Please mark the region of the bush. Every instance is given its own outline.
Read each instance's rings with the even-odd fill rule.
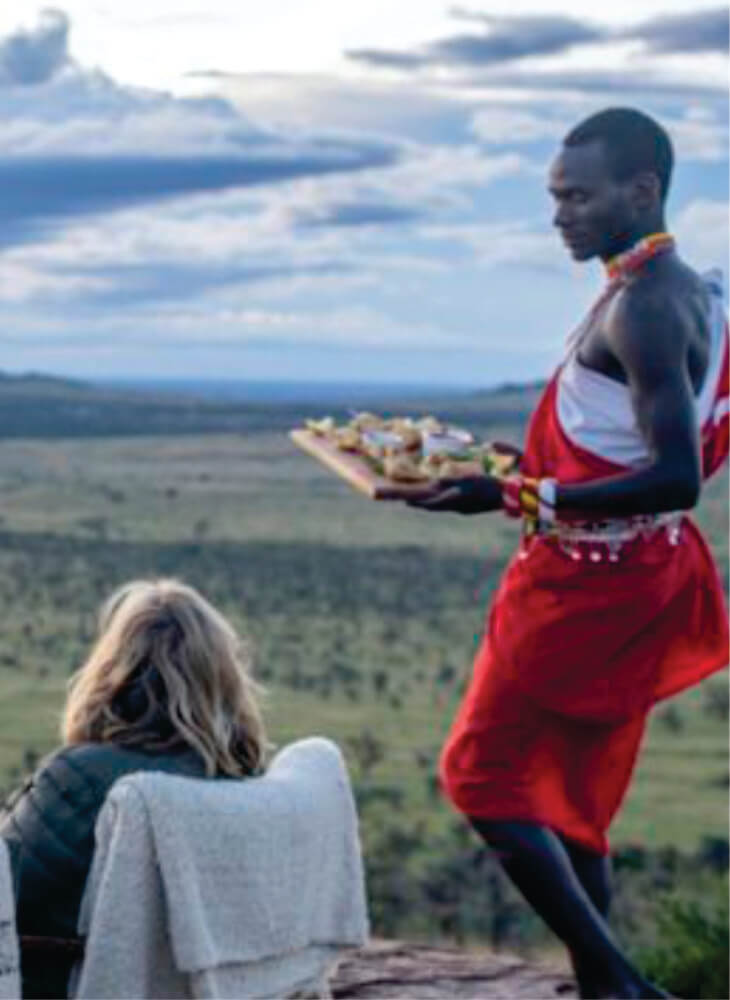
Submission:
[[[730,996],[728,917],[728,885],[726,880],[720,880],[718,888],[708,898],[701,901],[684,898],[676,895],[666,895],[656,917],[657,942],[654,946],[642,949],[635,957],[644,975],[658,982],[675,995],[710,1000],[716,1000]]]
[[[730,714],[730,701],[727,684],[723,683],[711,683],[706,685],[703,689],[703,711],[710,717],[715,718],[721,721],[727,721]]]

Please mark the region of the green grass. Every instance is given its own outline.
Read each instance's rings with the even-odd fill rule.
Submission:
[[[68,676],[83,660],[93,636],[97,606],[115,586],[137,576],[176,575],[197,587],[227,614],[254,647],[257,674],[266,687],[264,709],[270,736],[278,746],[312,733],[332,737],[345,751],[358,799],[372,913],[377,932],[441,938],[553,948],[555,943],[494,868],[495,863],[438,793],[434,780],[437,757],[467,680],[492,593],[518,538],[516,525],[500,515],[471,518],[429,514],[361,497],[293,446],[285,434],[295,411],[232,407],[214,411],[161,401],[154,407],[90,397],[85,389],[59,385],[43,413],[36,384],[14,385],[14,398],[0,396],[0,413],[13,420],[5,434],[53,434],[53,439],[12,436],[0,441],[0,595],[5,615],[0,637],[0,786],[9,791],[55,745]],[[686,871],[675,880],[678,892],[701,883],[689,857],[710,837],[728,838],[728,766],[727,677],[722,673],[654,709],[631,788],[610,834],[614,848],[635,843],[654,850],[670,845],[687,853]],[[469,399],[424,402],[412,412],[435,411],[490,438],[518,441],[532,394],[515,391]],[[649,932],[656,922],[652,873],[619,872],[618,928],[631,936],[638,925]],[[727,472],[706,488],[697,516],[727,581]],[[84,419],[75,408],[77,396],[92,409]],[[102,436],[103,429],[125,429],[131,436]],[[445,910],[433,901],[444,893],[453,901]],[[716,873],[701,870],[713,886]]]
[[[66,679],[88,649],[96,606],[114,586],[136,575],[175,574],[187,579],[216,601],[254,641],[260,672],[269,690],[266,711],[272,739],[279,744],[316,731],[333,737],[344,745],[356,782],[398,790],[408,816],[438,832],[454,819],[447,805],[433,797],[433,766],[468,673],[490,594],[517,539],[515,526],[503,517],[436,516],[364,499],[296,449],[281,432],[195,436],[1,441],[0,446],[0,592],[7,612],[0,640],[0,776],[6,786],[15,780],[28,750],[40,754],[54,746]],[[633,784],[612,832],[614,844],[629,840],[694,848],[705,835],[727,836],[727,720],[706,714],[703,688],[727,683],[722,674],[671,701],[681,720],[672,730],[660,718],[667,706],[655,709]],[[726,477],[720,476],[707,490],[698,516],[722,568],[727,562]],[[365,774],[354,746],[369,731],[382,746],[382,758]]]

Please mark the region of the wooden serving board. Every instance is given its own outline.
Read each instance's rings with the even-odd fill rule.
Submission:
[[[387,500],[414,499],[428,495],[432,489],[433,483],[429,481],[412,483],[395,481],[379,475],[372,469],[365,459],[354,453],[341,450],[321,436],[305,429],[294,429],[289,435],[296,445],[321,462],[359,491],[374,500]]]

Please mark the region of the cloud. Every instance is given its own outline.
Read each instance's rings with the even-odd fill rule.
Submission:
[[[215,196],[224,200],[227,192],[281,189],[278,236],[288,250],[296,226],[321,232],[395,227],[468,203],[466,192],[525,168],[520,156],[488,156],[470,142],[464,103],[436,94],[403,95],[401,88],[351,84],[343,91],[336,78],[320,78],[304,87],[296,79],[273,96],[280,108],[295,94],[301,98],[294,116],[275,126],[255,121],[224,97],[183,98],[119,84],[101,72],[68,63],[65,72],[49,76],[36,86],[0,88],[0,181],[4,195],[0,205],[0,246],[44,242],[58,230],[66,232],[82,217],[124,212],[115,242],[135,205],[158,206],[172,200],[188,203],[197,214],[200,199]],[[253,211],[271,220],[277,213],[258,196],[254,208],[236,215],[238,246],[245,245]],[[335,120],[324,131],[321,107],[333,98],[339,102]],[[416,122],[424,141],[406,138],[401,129]],[[222,223],[216,212],[203,207],[202,216],[213,216],[216,234]],[[434,141],[434,128],[450,133],[447,142]],[[65,16],[48,15],[51,22],[68,26]],[[260,86],[269,93],[273,81],[265,78]]]
[[[321,211],[305,211],[300,215],[299,224],[307,226],[327,226],[350,227],[399,224],[414,221],[423,214],[413,208],[402,205],[364,201],[362,202],[336,203],[325,206]]]
[[[512,69],[484,70],[479,73],[466,73],[452,82],[456,86],[468,88],[473,92],[478,89],[494,94],[506,90],[519,92],[523,98],[543,102],[555,96],[569,97],[573,100],[584,98],[586,94],[604,95],[605,99],[615,105],[617,95],[628,95],[632,103],[648,99],[659,99],[675,102],[705,99],[725,99],[727,85],[725,81],[688,79],[686,73],[672,73],[648,68],[595,69],[528,69],[522,70]]]
[[[242,149],[273,142],[272,135],[252,126],[242,114],[222,98],[178,99],[165,94],[120,87],[98,71],[90,73],[75,71],[39,87],[0,92],[0,118],[4,122],[0,137],[0,156],[148,154],[152,152],[169,155],[206,152],[210,154],[232,155]]]
[[[541,209],[545,195],[534,174],[568,128],[606,97],[653,95],[646,105],[671,130],[681,159],[719,160],[726,137],[724,91],[704,85],[701,73],[680,78],[673,59],[650,62],[647,38],[610,38],[611,30],[566,17],[493,18],[473,13],[449,36],[408,52],[390,68],[418,72],[418,86],[405,86],[396,74],[217,76],[221,97],[185,98],[121,85],[103,73],[73,63],[66,52],[34,83],[0,85],[0,295],[6,317],[3,339],[36,336],[35,344],[76,344],[74,357],[92,359],[116,350],[121,365],[151,366],[158,346],[172,359],[183,344],[186,358],[203,357],[210,370],[248,363],[236,351],[246,348],[276,359],[313,355],[329,344],[374,358],[399,343],[405,351],[493,346],[526,328],[525,356],[566,323],[576,295],[589,294],[590,268],[577,280]],[[719,249],[727,211],[715,169],[692,191],[710,195],[679,214],[681,248],[692,264],[696,252]],[[609,41],[629,56],[628,71],[606,57]],[[565,50],[584,45],[584,62],[562,59]],[[597,43],[607,49],[593,62]]]
[[[440,225],[427,225],[420,228],[420,235],[427,240],[459,245],[470,250],[470,255],[481,268],[489,269],[504,265],[518,266],[552,274],[571,272],[567,259],[556,257],[557,239],[554,233],[536,228],[524,219],[501,223],[460,223]]]
[[[263,123],[291,136],[307,131],[331,131],[338,135],[380,136],[428,143],[464,140],[465,133],[463,124],[469,106],[462,95],[423,80],[418,87],[404,87],[400,81],[392,81],[361,74],[349,77],[326,74],[222,74],[210,75],[211,85],[244,111],[251,123]]]
[[[480,345],[480,335],[442,327],[427,320],[400,319],[379,308],[366,304],[349,302],[327,307],[286,309],[279,306],[253,305],[242,297],[229,303],[213,298],[194,302],[180,301],[150,308],[144,304],[132,313],[107,309],[98,313],[79,313],[71,331],[62,331],[45,317],[19,313],[17,323],[6,323],[0,334],[0,343],[24,347],[57,345],[64,348],[85,346],[95,351],[108,345],[112,335],[115,349],[123,355],[126,349],[143,347],[147,351],[198,347],[212,351],[224,347],[261,347],[286,349],[318,346],[353,350],[373,348],[392,350],[399,347],[438,349],[468,348]]]
[[[498,19],[490,15],[457,7],[452,8],[450,12],[454,18],[489,26],[496,25],[496,31],[489,37],[496,38],[502,35],[517,48],[529,47],[530,37],[538,44],[527,54],[539,54],[539,44],[559,43],[562,39],[566,45],[588,42],[609,42],[618,39],[643,41],[651,51],[664,53],[699,52],[714,52],[727,53],[730,39],[730,11],[724,6],[699,10],[684,14],[664,14],[619,30],[599,27],[586,22],[564,17],[540,18],[526,16]]]
[[[684,207],[674,220],[673,231],[677,239],[679,253],[691,266],[702,269],[717,267],[725,268],[728,250],[727,241],[728,228],[730,221],[730,210],[727,202],[701,198],[693,201]]]
[[[415,53],[368,49],[349,50],[346,55],[355,61],[376,66],[387,66],[403,69],[412,69],[427,65],[440,65],[485,66],[528,57],[551,55],[563,52],[574,46],[604,40],[607,31],[583,21],[563,16],[535,16],[503,17],[475,14],[469,16],[470,20],[479,20],[487,30],[479,34],[464,34],[452,36],[424,46]]]
[[[693,104],[686,108],[681,116],[657,116],[662,125],[669,131],[679,161],[687,160],[709,162],[719,162],[726,161],[728,157],[728,125],[726,113],[714,114],[713,109],[704,104]]]
[[[533,165],[518,153],[504,152],[495,155],[487,154],[475,144],[464,144],[454,147],[435,145],[430,148],[413,144],[397,163],[387,168],[369,172],[368,180],[377,189],[403,205],[418,205],[422,208],[469,207],[464,193],[470,189],[482,189],[500,179],[533,171]]]
[[[480,25],[483,30],[451,35],[405,51],[378,49],[350,49],[345,55],[366,66],[418,74],[419,81],[471,94],[477,89],[520,92],[523,98],[541,100],[543,87],[551,93],[581,97],[584,93],[629,94],[642,101],[650,97],[684,100],[727,93],[726,71],[720,76],[719,64],[712,59],[699,73],[687,65],[686,58],[696,53],[727,54],[730,14],[723,8],[707,9],[684,15],[664,15],[623,28],[595,24],[586,20],[562,15],[544,16],[531,15],[497,16],[454,8],[450,12],[454,18]],[[578,54],[570,68],[566,68],[565,54],[570,50]]]
[[[392,68],[406,70],[416,69],[427,65],[432,62],[427,53],[420,54],[418,53],[378,49],[363,48],[361,49],[352,49],[345,52],[346,57],[354,61],[377,67]]]
[[[534,112],[521,107],[502,105],[491,105],[476,112],[471,118],[470,129],[479,140],[487,144],[506,145],[529,143],[544,140],[558,140],[565,134],[572,123],[568,120],[567,116],[559,118],[552,113]]]
[[[475,112],[470,123],[471,132],[485,145],[515,146],[548,140],[558,144],[580,117],[585,117],[601,108],[604,104],[586,100],[579,109],[573,106],[569,117],[567,109],[559,113],[553,107],[541,113],[520,106],[492,104]],[[657,113],[656,118],[668,131],[680,160],[720,162],[728,158],[728,132],[727,119],[719,108],[704,103],[689,104],[680,115]]]
[[[269,309],[244,305],[223,308],[207,314],[205,326],[196,311],[189,313],[179,309],[166,314],[162,323],[151,317],[152,325],[157,332],[156,341],[166,340],[191,345],[262,343],[268,345],[318,345],[392,349],[399,346],[460,347],[476,346],[479,337],[442,329],[429,321],[404,322],[376,308],[355,303],[324,310],[301,309],[295,310]],[[211,334],[209,324],[214,325],[215,333]],[[135,330],[133,326],[129,331],[133,337]]]
[[[41,13],[36,27],[30,30],[19,30],[8,36],[0,44],[0,85],[34,85],[50,80],[71,63],[68,52],[69,19],[61,10],[45,9]]]
[[[61,301],[72,303],[74,310],[102,314],[111,304],[134,315],[146,304],[198,298],[207,292],[219,297],[226,288],[242,288],[269,283],[279,286],[294,277],[310,279],[344,273],[351,267],[334,253],[325,233],[298,238],[291,211],[269,194],[256,199],[236,189],[107,214],[71,218],[60,232],[47,231],[37,242],[8,248],[0,258],[0,300],[18,301],[25,298],[29,305],[43,309]],[[16,283],[16,274],[24,279]]]
[[[91,292],[104,290],[104,280],[92,275],[54,273],[22,260],[3,260],[0,266],[0,300],[4,305],[37,301],[56,301],[82,297]]]
[[[467,191],[524,170],[525,162],[509,153],[491,157],[474,148],[412,148],[394,165],[355,171],[293,177],[284,186],[265,184],[221,190],[222,171],[240,166],[217,162],[187,161],[178,188],[207,183],[211,189],[160,202],[159,191],[170,192],[170,162],[135,161],[134,171],[126,164],[121,181],[90,158],[80,176],[78,163],[71,164],[69,176],[45,162],[42,184],[35,164],[17,163],[12,175],[7,163],[0,163],[0,185],[17,187],[5,206],[2,231],[9,245],[0,259],[0,301],[23,298],[36,305],[66,297],[95,310],[113,303],[134,311],[142,302],[182,299],[254,285],[273,289],[281,296],[285,288],[322,288],[332,279],[390,284],[393,272],[432,270],[438,265],[430,247],[413,238],[414,223],[448,217],[453,210],[471,209]],[[60,216],[64,224],[56,230],[45,225],[25,245],[12,227],[20,221],[27,231],[32,212]],[[111,196],[120,200],[116,214],[92,214],[97,199],[109,208]],[[145,197],[156,199],[144,208],[124,203]],[[406,237],[405,223],[409,223],[407,251],[399,242]],[[12,291],[13,273],[24,277]],[[384,231],[393,233],[390,245],[383,243]],[[83,203],[75,200],[77,189],[82,192]]]
[[[626,30],[625,37],[643,41],[650,51],[657,53],[673,53],[714,52],[727,54],[730,41],[730,12],[726,6],[679,15],[663,15]]]
[[[77,216],[111,211],[194,194],[279,185],[301,178],[360,172],[398,162],[401,143],[362,135],[319,134],[316,129],[294,135],[254,125],[230,102],[220,97],[178,98],[168,94],[120,85],[98,70],[90,71],[70,63],[66,50],[69,21],[61,12],[47,11],[33,32],[17,32],[0,42],[0,223],[0,246],[42,238],[49,226],[67,225]],[[3,78],[14,85],[2,87]]]
[[[268,263],[203,262],[189,261],[151,267],[147,264],[110,264],[90,269],[87,286],[83,287],[83,311],[93,312],[113,306],[124,307],[132,299],[136,313],[147,303],[182,302],[210,293],[216,295],[226,288],[241,289],[267,282],[281,282],[293,277],[313,277],[347,273],[347,265],[334,260],[321,263],[286,262],[278,264]],[[80,282],[78,268],[74,268],[73,278]]]
[[[354,145],[351,150],[336,149],[331,153],[325,148],[307,153],[282,149],[279,155],[269,153],[235,157],[157,157],[153,156],[10,158],[0,162],[0,186],[4,197],[0,204],[0,220],[16,231],[19,226],[51,218],[117,209],[134,203],[172,197],[194,192],[219,191],[229,188],[271,184],[300,177],[366,169],[394,162],[394,156],[383,149],[358,150]]]
[[[432,44],[427,48],[432,60],[446,64],[476,65],[481,66],[529,57],[551,55],[563,52],[573,46],[599,41],[605,37],[605,31],[577,19],[561,16],[542,16],[494,17],[483,15],[482,20],[488,31],[487,35],[466,35],[454,36]]]

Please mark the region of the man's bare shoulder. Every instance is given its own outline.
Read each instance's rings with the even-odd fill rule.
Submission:
[[[699,275],[681,262],[673,262],[670,266],[653,269],[631,281],[619,294],[606,320],[604,332],[608,345],[620,355],[627,351],[650,352],[662,357],[685,355],[689,347],[705,340],[708,328],[709,300],[707,289]]]

